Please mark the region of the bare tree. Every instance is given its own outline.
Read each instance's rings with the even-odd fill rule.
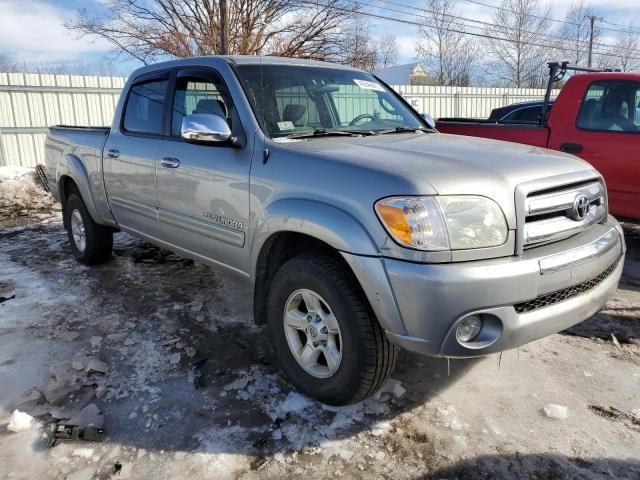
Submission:
[[[620,31],[616,37],[612,52],[609,56],[612,64],[611,67],[622,70],[623,72],[636,71],[640,68],[640,35],[629,28],[628,30]]]
[[[8,55],[0,54],[0,72],[40,73],[41,74],[63,74],[86,75],[102,75],[109,76],[114,75],[113,63],[102,61],[66,60],[30,61],[25,59],[20,60]]]
[[[420,28],[420,35],[416,46],[417,56],[424,61],[429,74],[435,79],[438,85],[447,86],[468,86],[471,79],[471,68],[477,54],[477,47],[473,39],[463,33],[464,28],[460,20],[456,18],[455,0],[427,0],[424,2],[425,8],[424,23]]]
[[[365,70],[370,71],[375,70],[377,63],[377,51],[376,44],[372,39],[369,33],[369,23],[362,17],[356,14],[349,22],[346,28],[340,33],[339,48],[339,53],[335,60],[341,63]]]
[[[398,57],[398,51],[399,49],[397,39],[394,35],[385,35],[376,42],[377,56],[378,56],[376,68],[385,68],[397,65]]]
[[[557,47],[563,55],[562,60],[567,60],[576,66],[586,66],[589,53],[590,27],[589,17],[593,15],[593,9],[590,3],[587,3],[583,0],[579,0],[572,4],[565,16],[564,21],[558,30],[558,36],[569,39]],[[597,43],[601,36],[600,30],[596,27],[594,30],[593,41]]]
[[[5,54],[0,54],[0,72],[14,72],[16,69],[16,64],[15,60],[11,57]]]
[[[504,0],[493,16],[493,25],[485,27],[487,53],[492,57],[493,68],[491,72],[501,83],[520,88],[525,87],[539,87],[543,85],[544,81],[543,67],[549,59],[549,53],[552,46],[545,41],[550,29],[550,6],[544,7],[539,0]]]
[[[220,36],[220,2],[215,0],[109,0],[104,2],[103,8],[94,14],[85,9],[79,11],[76,17],[66,22],[66,28],[91,37],[105,39],[112,44],[115,52],[128,54],[146,64],[160,57],[182,57],[217,54],[221,52]],[[339,51],[340,30],[356,7],[350,0],[228,0],[226,11],[227,53],[238,54],[272,54],[313,58],[327,58]]]

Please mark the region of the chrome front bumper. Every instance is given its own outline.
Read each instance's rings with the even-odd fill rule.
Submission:
[[[563,241],[525,251],[523,255],[489,260],[450,264],[428,265],[385,259],[384,264],[405,331],[387,329],[388,339],[409,350],[429,355],[451,357],[468,357],[484,355],[517,347],[531,341],[565,329],[590,317],[602,309],[616,288],[622,273],[625,246],[621,228],[613,217],[609,217],[606,223],[593,226],[589,230]],[[485,319],[486,335],[480,335],[481,340],[463,343],[456,339],[456,330],[460,322],[469,315],[480,315]]]

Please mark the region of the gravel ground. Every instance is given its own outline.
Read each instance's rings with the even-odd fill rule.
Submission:
[[[253,326],[247,301],[251,293],[240,281],[118,233],[112,262],[90,269],[73,261],[57,212],[46,218],[29,216],[0,230],[0,297],[14,297],[0,304],[0,478],[136,479],[275,478],[299,477],[479,479],[492,478],[593,478],[640,479],[640,227],[626,227],[629,250],[623,282],[603,313],[569,330],[496,357],[450,362],[402,353],[392,380],[373,398],[349,408],[329,408],[296,393],[277,370],[265,328]],[[62,442],[47,450],[45,428],[54,421],[104,424],[103,442]],[[10,416],[15,408],[36,418],[32,425],[11,425]],[[552,403],[566,408],[566,418],[550,418],[543,410]]]

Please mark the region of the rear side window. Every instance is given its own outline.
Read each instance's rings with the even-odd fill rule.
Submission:
[[[625,81],[599,81],[591,84],[583,100],[577,121],[578,128],[585,130],[620,132],[640,133],[640,83]]]
[[[168,84],[167,79],[151,81],[134,85],[131,88],[125,109],[123,126],[125,130],[129,132],[151,134],[162,134],[163,130],[163,120],[165,96]]]
[[[542,112],[542,106],[532,106],[519,109],[513,112],[504,118],[505,123],[506,122],[537,123]]]

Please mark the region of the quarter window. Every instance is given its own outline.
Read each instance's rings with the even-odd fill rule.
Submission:
[[[583,100],[577,122],[578,128],[586,130],[621,132],[631,132],[636,133],[640,132],[640,84],[626,81],[600,81],[591,84]]]
[[[163,128],[163,122],[164,104],[168,81],[164,79],[140,83],[132,86],[129,95],[126,105],[123,124],[126,131],[130,132],[150,134],[162,134]]]

